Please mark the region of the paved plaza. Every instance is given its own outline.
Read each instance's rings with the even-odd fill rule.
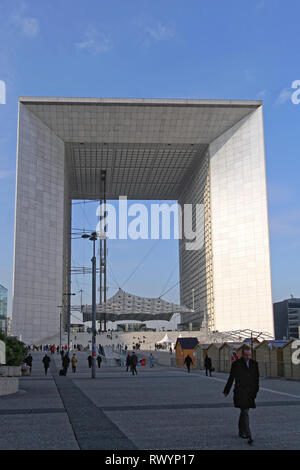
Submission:
[[[246,449],[300,449],[300,382],[261,378],[261,387],[257,400],[257,409],[249,411],[254,443],[250,448],[247,441],[237,438],[237,424],[239,411],[232,406],[232,394],[226,398],[221,394],[228,374],[216,373],[209,379],[202,370],[192,370],[189,375],[185,370],[162,366],[138,368],[138,375],[134,376],[124,368],[110,367],[97,368],[97,379],[91,380],[87,360],[88,353],[78,353],[79,365],[75,375],[69,367],[68,377],[59,377],[60,355],[51,356],[51,368],[45,377],[42,365],[43,353],[33,353],[33,368],[31,376],[20,378],[20,390],[17,394],[0,398],[0,449],[84,449],[127,450],[144,449],[157,450]]]

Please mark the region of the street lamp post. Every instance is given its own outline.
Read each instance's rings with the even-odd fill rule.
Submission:
[[[62,318],[62,314],[60,311],[60,342],[59,351],[61,351],[62,343],[61,345],[62,341],[62,337],[61,330],[62,325],[61,324]],[[63,307],[62,305],[60,305],[56,307],[60,308],[64,308]]]
[[[77,295],[74,293],[63,293],[63,296],[67,296],[68,300],[68,313],[67,330],[67,343],[68,351],[70,351],[70,319],[71,315],[70,310],[70,296]]]
[[[103,300],[104,304],[106,303],[107,287],[106,282],[107,256],[107,241],[105,232],[106,232],[105,226],[103,226],[106,215],[106,170],[101,170],[101,179],[103,190],[103,212],[100,218],[101,233],[100,242],[100,299],[100,304],[102,304],[102,289],[103,291]],[[103,331],[106,332],[107,330],[106,313],[104,310],[103,317]]]
[[[97,239],[97,234],[98,233],[94,232],[90,235],[86,234],[82,234],[82,238],[87,239],[87,238],[93,242],[93,256],[91,260],[92,262],[92,378],[96,378],[96,264],[95,247],[95,243]]]

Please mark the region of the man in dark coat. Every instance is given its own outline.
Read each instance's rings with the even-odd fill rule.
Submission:
[[[128,353],[126,359],[126,369],[127,373],[129,368],[130,368],[131,362],[131,357],[130,353]]]
[[[133,376],[135,372],[136,376],[137,375],[137,371],[136,368],[138,361],[138,359],[134,351],[131,356],[130,365],[131,371]]]
[[[212,365],[212,362],[210,357],[207,355],[206,355],[205,359],[205,363],[206,377],[208,374],[208,370],[211,378]]]
[[[251,358],[251,350],[248,345],[244,345],[242,349],[242,357],[232,363],[230,374],[226,385],[223,392],[226,397],[228,395],[232,386],[233,382],[235,382],[234,391],[234,406],[240,408],[239,429],[239,436],[248,440],[249,444],[253,442],[251,435],[249,424],[249,408],[256,408],[255,399],[259,389],[259,374],[258,363]]]
[[[45,371],[45,375],[47,375],[47,373],[50,363],[51,359],[50,358],[47,354],[46,352],[45,356],[44,356],[42,361],[44,366]]]
[[[188,354],[185,358],[184,363],[186,365],[188,373],[190,372],[191,363],[192,365],[193,363],[192,359]]]

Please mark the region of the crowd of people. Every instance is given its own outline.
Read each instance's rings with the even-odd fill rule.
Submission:
[[[229,377],[223,392],[226,397],[229,393],[233,383],[235,383],[234,394],[234,406],[240,409],[240,414],[238,426],[239,430],[239,437],[248,440],[250,445],[253,441],[251,435],[249,423],[249,408],[256,408],[255,399],[259,389],[259,377],[258,364],[251,356],[251,349],[247,344],[242,349],[242,356],[239,358],[236,353],[232,353],[232,365]],[[45,351],[45,356],[41,358],[46,376],[51,362],[51,356],[56,352],[61,354],[61,367],[59,374],[63,376],[67,375],[68,370],[70,363],[72,368],[72,373],[76,373],[78,363],[78,359],[74,351],[71,356],[67,348],[53,345],[39,346],[34,345],[27,348],[27,355],[25,359],[25,363],[29,368],[31,374],[32,369],[33,359],[31,351]],[[131,352],[125,348],[126,357],[125,362],[126,372],[130,371],[133,375],[137,375],[137,366],[139,362],[135,349]],[[214,369],[211,359],[207,354],[204,361],[205,372],[206,376],[211,376]],[[189,374],[192,365],[194,365],[191,356],[187,353],[183,363]],[[99,368],[101,367],[102,359],[104,352],[104,348],[99,344],[96,360]],[[154,367],[155,360],[151,351],[149,358],[149,363],[150,369]],[[87,359],[89,368],[92,368],[92,355],[88,355]],[[80,348],[75,348],[80,352]]]
[[[33,345],[27,345],[26,348],[27,352],[32,351],[48,351],[52,354],[56,354],[55,353],[59,354],[61,350],[67,351],[69,349],[68,348],[67,344],[61,345],[61,346],[53,344],[40,345],[36,345],[32,344]],[[82,351],[89,350],[90,348],[88,344],[86,347],[82,347],[84,346],[80,344],[75,344],[71,346],[71,349],[74,349],[78,351]]]

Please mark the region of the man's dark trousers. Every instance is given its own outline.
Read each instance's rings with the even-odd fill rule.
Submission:
[[[244,434],[248,436],[251,436],[249,424],[249,409],[243,408],[240,409],[239,426],[239,432],[240,434]]]

